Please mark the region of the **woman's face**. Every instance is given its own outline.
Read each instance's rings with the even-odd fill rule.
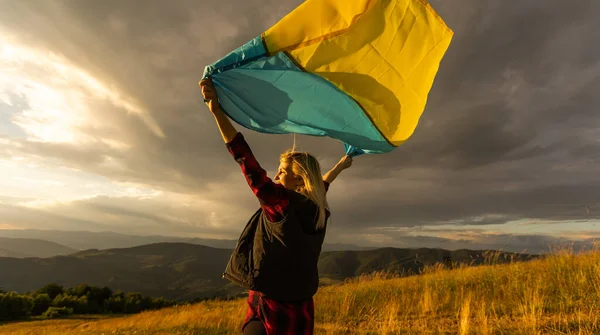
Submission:
[[[294,174],[290,165],[286,160],[285,162],[280,163],[279,167],[278,172],[274,178],[275,182],[280,184],[287,188],[287,189],[295,191],[297,187],[302,185],[302,179],[298,176]]]

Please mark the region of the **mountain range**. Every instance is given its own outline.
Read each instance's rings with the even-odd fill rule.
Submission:
[[[13,257],[17,258],[36,257],[43,257],[72,254],[78,250],[57,243],[44,240],[25,238],[14,238],[0,237],[0,257]]]
[[[231,249],[216,248],[188,243],[156,243],[128,248],[115,248],[103,250],[93,249],[77,252],[73,254],[43,258],[0,258],[0,285],[4,290],[21,292],[34,291],[52,282],[68,287],[84,284],[99,286],[107,286],[116,291],[137,292],[147,295],[180,301],[237,295],[245,291],[221,277],[231,253]],[[481,264],[487,251],[466,250],[414,249],[382,248],[383,249],[344,251],[323,251],[318,265],[322,284],[333,283],[374,271],[385,270],[418,273],[426,266],[437,262],[448,263],[448,261]],[[526,260],[536,256],[507,253],[500,253],[499,262],[507,262],[512,256],[517,260]]]
[[[56,243],[72,250],[72,252],[91,249],[97,249],[102,250],[116,248],[125,248],[157,243],[186,243],[224,249],[233,249],[238,241],[236,240],[216,239],[176,237],[156,235],[150,236],[144,236],[130,235],[112,232],[67,231],[49,230],[32,230],[0,229],[0,237],[17,239],[41,240]],[[323,251],[358,250],[364,250],[375,249],[372,247],[365,247],[351,244],[329,243],[323,244]],[[14,250],[0,240],[0,249],[7,249],[4,257],[29,257],[29,253],[25,252],[20,256],[22,248],[19,247]],[[48,254],[35,254],[36,257],[47,257],[66,254],[58,249],[47,248]],[[41,246],[26,245],[25,248],[41,248]],[[13,256],[7,253],[12,252]]]

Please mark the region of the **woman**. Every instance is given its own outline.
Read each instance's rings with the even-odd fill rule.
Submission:
[[[317,291],[319,282],[317,264],[325,235],[329,213],[326,193],[330,183],[345,169],[352,165],[351,156],[344,156],[332,170],[322,177],[319,162],[309,153],[288,150],[281,155],[279,168],[274,182],[269,178],[256,160],[241,133],[237,132],[220,107],[215,90],[210,79],[204,79],[200,84],[204,99],[213,115],[228,149],[240,166],[250,187],[259,200],[260,208],[250,219],[241,235],[225,270],[223,277],[249,290],[248,310],[242,329],[243,334],[292,335],[314,334],[314,309],[313,296]]]

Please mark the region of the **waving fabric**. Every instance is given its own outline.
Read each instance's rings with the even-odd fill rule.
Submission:
[[[450,44],[453,32],[425,0],[307,0],[265,32],[205,68],[203,78],[211,77],[224,112],[236,122],[247,128],[264,133],[280,134],[293,133],[317,136],[327,136],[343,141],[347,154],[382,153],[389,152],[405,141],[412,135],[425,108],[428,96],[441,62]]]

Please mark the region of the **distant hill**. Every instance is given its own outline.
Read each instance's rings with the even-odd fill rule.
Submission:
[[[183,300],[216,295],[225,295],[230,292],[240,292],[234,286],[228,291],[228,282],[220,277],[231,253],[229,249],[217,249],[199,245],[179,243],[160,243],[123,249],[95,250],[86,250],[67,256],[60,256],[42,259],[30,258],[26,259],[0,258],[0,269],[12,269],[8,271],[0,271],[0,282],[5,290],[21,292],[37,289],[51,282],[55,282],[68,287],[72,287],[82,283],[98,286],[107,286],[115,290],[139,292],[145,295],[162,296],[168,299],[179,299]]]
[[[40,258],[71,254],[77,250],[53,242],[37,239],[0,237],[0,257],[13,257],[17,258],[36,257],[40,257]]]
[[[490,250],[469,250],[465,249],[455,250],[450,250],[426,248],[411,249],[395,248],[381,248],[376,250],[358,251],[341,251],[322,253],[319,263],[319,269],[320,275],[328,278],[340,280],[358,276],[362,274],[385,270],[387,271],[417,274],[426,266],[442,263],[450,267],[455,266],[459,263],[464,263],[474,265],[480,265],[485,263],[485,254],[496,253],[497,263],[503,263],[511,260],[522,261],[540,257],[536,255],[520,254],[494,251]]]
[[[130,248],[102,250],[88,250],[65,256],[59,256],[42,259],[30,258],[26,259],[0,258],[0,269],[10,269],[10,271],[0,271],[0,282],[4,290],[22,292],[38,289],[52,281],[70,288],[83,283],[98,286],[107,286],[114,290],[133,291],[148,295],[174,300],[182,300],[239,294],[244,291],[221,277],[232,251],[186,243],[159,243]],[[472,258],[482,258],[483,251],[449,251],[433,249],[405,249],[385,248],[366,251],[323,252],[319,265],[319,271],[323,278],[323,282],[327,282],[327,278],[338,280],[391,267],[396,270],[411,270],[416,273],[425,265],[445,261],[449,255],[452,260],[470,262]]]
[[[19,258],[23,258],[30,257],[28,254],[17,252],[14,251],[1,248],[0,249],[0,257],[6,257]]]
[[[111,232],[66,231],[46,230],[0,230],[0,237],[19,238],[40,239],[50,241],[64,245],[77,250],[98,249],[126,248],[157,243],[187,243],[201,245],[215,248],[232,249],[235,247],[237,240],[216,239],[173,237],[156,235],[152,236],[140,236],[123,234]],[[358,250],[367,250],[375,248],[364,247],[350,244],[330,243],[325,243],[323,247],[323,251]]]

